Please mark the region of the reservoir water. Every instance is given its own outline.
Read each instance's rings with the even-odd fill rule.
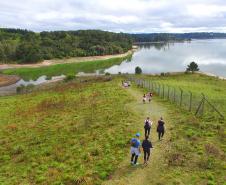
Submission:
[[[149,74],[149,73],[153,74],[165,72],[180,72],[186,70],[187,66],[190,62],[194,61],[199,64],[200,71],[210,73],[219,76],[226,77],[226,39],[214,39],[210,40],[193,40],[190,42],[163,43],[153,43],[139,44],[138,49],[133,55],[130,61],[125,61],[118,65],[113,66],[104,71],[112,74],[123,73],[134,73],[135,67],[140,66],[143,72],[144,73]]]

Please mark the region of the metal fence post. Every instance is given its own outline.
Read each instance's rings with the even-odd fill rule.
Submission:
[[[163,98],[164,100],[165,92],[165,85],[163,83]]]
[[[150,92],[150,85],[151,87],[150,83],[150,79],[149,82],[149,88],[148,88]]]
[[[160,87],[161,88],[159,83],[158,92],[159,97],[160,95],[160,89],[161,91]]]
[[[176,92],[175,91],[176,91],[174,86],[174,98],[173,100],[175,103],[176,99]]]
[[[170,98],[170,86],[168,84],[168,101]]]
[[[206,100],[205,95],[202,93],[201,93],[203,98],[203,102],[201,110],[201,113],[203,116],[204,112],[205,100]]]
[[[191,113],[192,109],[192,93],[193,92],[189,91],[190,95],[190,99],[189,110]]]
[[[181,94],[180,99],[180,106],[182,106],[183,96],[183,91],[180,87]]]

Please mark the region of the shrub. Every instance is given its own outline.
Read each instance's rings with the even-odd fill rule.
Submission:
[[[51,78],[53,77],[48,76],[44,79],[49,80],[53,79]]]
[[[159,74],[162,76],[165,76],[165,73],[163,72]]]
[[[19,94],[23,92],[25,87],[24,85],[21,85],[16,88],[16,92]]]
[[[110,76],[111,74],[108,72],[105,73],[106,76]]]
[[[75,75],[71,74],[69,74],[64,78],[64,82],[66,82],[71,81],[75,79]]]

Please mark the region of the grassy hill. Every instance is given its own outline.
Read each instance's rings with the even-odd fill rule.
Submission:
[[[104,82],[105,80],[95,80],[94,78],[93,82],[79,83],[75,82],[63,84],[63,83],[49,89],[42,90],[30,94],[1,98],[0,117],[0,159],[1,163],[0,170],[0,184],[74,184],[85,181],[90,184],[98,184],[110,174],[115,169],[122,160],[127,152],[127,146],[129,139],[137,128],[127,126],[137,121],[136,114],[125,109],[125,104],[133,100],[118,85],[118,81]]]
[[[12,185],[17,184],[63,184],[67,185],[78,184],[127,184],[136,185],[140,184],[177,185],[216,185],[225,183],[226,157],[226,140],[225,121],[209,120],[194,117],[194,115],[154,95],[154,103],[142,105],[142,94],[148,90],[133,86],[128,91],[120,87],[121,77],[116,77],[110,82],[107,77],[103,77],[82,82],[75,81],[53,85],[37,90],[29,94],[5,97],[1,97],[0,116],[0,184]],[[151,135],[154,147],[149,166],[145,168],[141,166],[134,168],[129,165],[129,140],[138,129],[143,134],[143,121],[146,115],[150,115],[154,122]],[[179,75],[181,76],[156,77],[144,76],[140,77],[154,80],[173,85],[183,84],[185,88],[199,92],[199,86],[205,87],[205,91],[209,92],[208,97],[215,101],[222,94],[221,106],[225,108],[223,91],[225,82],[211,77],[196,75]],[[166,134],[163,141],[157,141],[156,132],[156,121],[162,115],[166,120]],[[138,162],[142,163],[142,155]]]

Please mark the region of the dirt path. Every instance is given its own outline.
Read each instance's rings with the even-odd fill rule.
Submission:
[[[80,57],[75,57],[67,59],[60,59],[44,60],[43,62],[35,64],[0,64],[0,70],[12,68],[35,68],[39,67],[48,66],[59,64],[71,63],[84,62],[99,60],[105,60],[113,58],[119,58],[124,57],[128,55],[133,53],[133,50],[131,50],[127,52],[122,54],[109,55],[99,56]]]
[[[149,164],[146,168],[142,165],[143,161],[143,154],[139,157],[139,161],[140,165],[136,167],[130,165],[130,161],[129,148],[128,149],[128,155],[127,159],[123,162],[112,176],[111,179],[103,183],[105,185],[149,185],[154,184],[152,185],[158,184],[159,180],[163,174],[161,174],[161,169],[164,168],[164,158],[163,156],[164,150],[167,150],[167,143],[169,139],[169,130],[170,124],[167,120],[167,111],[165,107],[161,103],[154,99],[149,105],[149,103],[143,104],[141,101],[142,94],[142,90],[135,88],[129,88],[127,90],[129,94],[135,97],[137,101],[127,105],[129,109],[137,112],[141,115],[140,126],[140,130],[142,135],[141,139],[143,139],[144,132],[143,128],[144,120],[148,115],[154,122],[151,131],[151,140],[153,144],[154,148],[151,153],[151,156]],[[156,129],[156,123],[160,116],[163,116],[166,121],[167,129],[166,135],[162,141],[158,141]]]

